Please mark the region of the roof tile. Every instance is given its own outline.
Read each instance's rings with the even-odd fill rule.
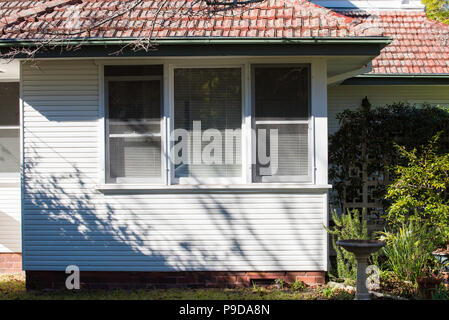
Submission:
[[[449,26],[427,19],[424,12],[414,11],[352,11],[336,12],[316,5],[304,0],[270,0],[254,3],[227,11],[215,11],[203,1],[193,0],[168,0],[167,5],[158,15],[153,30],[153,22],[160,2],[151,0],[137,1],[86,0],[18,1],[0,0],[0,39],[21,39],[44,40],[51,33],[59,33],[65,40],[81,28],[90,28],[90,37],[150,37],[154,38],[175,37],[267,37],[275,38],[286,37],[330,37],[391,36],[394,40],[373,62],[373,74],[392,73],[440,73],[449,74]],[[113,14],[123,11],[126,7],[138,3],[132,11],[114,18]],[[112,19],[96,27],[99,22]],[[87,36],[85,33],[76,36]]]
[[[426,17],[425,12],[415,11],[399,11],[346,11],[341,13],[360,21],[367,23],[371,22],[383,27],[384,35],[392,37],[394,40],[390,45],[383,49],[381,53],[373,62],[372,74],[399,73],[428,74],[449,74],[449,31],[449,26],[430,20]],[[387,70],[381,66],[393,66]],[[399,68],[404,64],[409,68]]]
[[[269,0],[250,4],[230,10],[221,10],[213,11],[212,7],[206,5],[206,1],[190,0],[169,0],[167,6],[159,12],[158,7],[160,2],[147,0],[141,1],[132,0],[120,1],[102,0],[98,1],[88,0],[61,0],[26,2],[18,1],[0,0],[0,12],[5,12],[0,22],[0,29],[3,33],[2,38],[42,40],[36,36],[57,31],[54,25],[59,25],[62,32],[61,37],[67,37],[69,32],[73,32],[79,26],[94,26],[103,20],[112,18],[113,13],[122,11],[131,6],[137,4],[133,11],[115,18],[123,23],[110,25],[110,29],[117,27],[117,31],[128,31],[120,33],[108,32],[105,37],[114,34],[114,38],[123,35],[135,37],[142,34],[141,30],[137,30],[131,27],[131,22],[135,20],[152,21],[158,11],[158,22],[163,23],[168,32],[158,31],[152,38],[164,37],[168,34],[179,36],[211,36],[211,27],[217,24],[220,19],[226,19],[220,32],[215,31],[213,36],[230,37],[240,36],[253,37],[317,36],[324,37],[335,37],[375,35],[381,35],[381,29],[371,25],[362,28],[351,18],[311,3],[305,0]],[[31,24],[23,24],[20,31],[13,26],[22,22],[17,19],[26,17],[35,17],[40,21],[46,21],[50,22],[45,28],[50,29],[37,29]],[[183,21],[182,26],[177,25],[178,21]],[[12,13],[5,13],[8,8]],[[257,25],[251,22],[256,19]],[[307,30],[308,26],[315,30]],[[287,27],[292,29],[287,32]]]

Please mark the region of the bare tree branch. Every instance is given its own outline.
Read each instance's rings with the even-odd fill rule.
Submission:
[[[67,8],[73,10],[71,18],[67,21],[57,21],[55,25],[50,21],[44,21],[40,27],[38,35],[31,46],[14,47],[5,52],[0,52],[0,58],[9,60],[20,56],[30,60],[34,59],[39,52],[58,49],[62,51],[72,51],[80,49],[91,37],[92,33],[97,32],[107,24],[131,13],[144,4],[146,0],[132,0],[128,1],[120,1],[124,8],[117,8],[117,11],[100,19],[81,17],[81,10],[78,6],[82,1],[69,4]],[[181,18],[190,22],[195,22],[195,19],[204,18],[210,19],[220,16],[234,16],[234,9],[251,9],[252,4],[267,1],[265,0],[204,0],[184,1],[162,0],[149,20],[145,21],[145,29],[150,31],[148,35],[137,39],[127,44],[122,45],[114,54],[121,54],[126,47],[134,51],[143,50],[147,52],[156,49],[159,30],[164,27],[169,28],[171,24],[180,23]],[[17,26],[24,19],[19,19],[16,23],[12,23],[5,26],[0,30],[4,33],[16,33],[16,38],[20,39],[21,31]],[[73,40],[77,40],[77,44],[73,46]],[[35,19],[39,21],[39,16]],[[67,27],[72,29],[67,31]]]

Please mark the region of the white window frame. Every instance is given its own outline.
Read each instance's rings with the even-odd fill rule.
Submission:
[[[21,168],[20,170],[21,165],[19,165],[19,168],[17,172],[0,172],[0,182],[17,181],[21,180],[20,179],[20,174]],[[0,131],[5,130],[18,130],[19,134],[19,145],[22,138],[21,133],[21,127],[20,123],[21,113],[19,116],[19,124],[17,125],[0,126]],[[0,80],[0,85],[3,83],[17,83],[19,86],[19,94],[17,102],[17,109],[20,114],[20,102],[21,96],[20,89],[21,91],[20,85],[20,81],[14,80]],[[21,152],[20,150],[19,159],[21,159]]]
[[[165,136],[163,128],[164,120],[164,97],[163,93],[164,91],[163,87],[164,85],[163,76],[108,76],[104,78],[105,92],[104,97],[105,105],[104,109],[105,117],[105,150],[106,154],[105,161],[105,177],[106,181],[110,181],[110,151],[109,149],[111,134],[109,134],[109,126],[110,120],[108,115],[109,111],[108,90],[110,81],[159,81],[161,86],[161,116],[159,121],[160,129],[159,134],[114,134],[115,137],[142,137],[160,137],[161,141],[161,173],[160,178],[128,178],[124,177],[115,179],[118,181],[111,183],[122,184],[144,184],[148,183],[153,184],[163,184],[165,180],[164,177],[164,166],[165,158],[163,150],[163,146],[165,145]],[[137,121],[141,124],[148,123],[148,121]]]
[[[308,132],[308,175],[288,176],[262,176],[260,182],[256,181],[257,174],[255,166],[256,159],[253,159],[252,183],[311,183],[313,179],[313,123],[311,99],[311,77],[312,67],[310,63],[269,63],[265,64],[251,64],[251,106],[252,128],[255,131],[258,124],[265,124],[269,125],[276,124],[282,125],[297,124],[307,124]],[[307,120],[282,120],[278,119],[274,120],[261,120],[257,121],[255,115],[255,69],[259,67],[264,68],[289,67],[300,67],[298,66],[307,67],[309,76],[308,83],[308,116]],[[251,140],[252,156],[257,155],[257,137],[251,136]]]
[[[241,70],[241,128],[241,173],[240,177],[225,177],[203,178],[184,177],[178,178],[175,175],[174,160],[173,155],[169,151],[170,178],[171,184],[189,185],[208,184],[244,184],[244,174],[245,166],[243,154],[244,148],[243,142],[244,138],[244,108],[245,104],[244,95],[245,97],[244,86],[245,70],[244,65],[228,65],[217,65],[213,64],[209,65],[173,64],[169,66],[169,72],[170,86],[169,90],[170,94],[170,100],[168,118],[169,116],[169,135],[174,129],[174,90],[175,92],[174,83],[174,73],[175,69],[195,69],[232,68]],[[168,150],[173,150],[173,142],[170,141]]]
[[[262,189],[267,190],[287,189],[298,190],[327,189],[331,187],[328,183],[328,157],[327,80],[327,59],[323,57],[268,57],[178,57],[126,59],[109,58],[94,60],[98,66],[99,96],[99,158],[101,159],[98,184],[97,190],[128,192],[141,192],[171,189],[213,190],[217,189]],[[242,177],[237,180],[222,180],[214,178],[210,181],[197,181],[192,185],[179,183],[174,179],[174,171],[171,164],[169,133],[173,125],[172,121],[173,107],[173,71],[174,67],[203,68],[242,67],[243,84],[242,89]],[[105,93],[104,66],[122,66],[124,65],[134,66],[139,65],[163,65],[163,116],[161,130],[163,139],[162,152],[165,156],[161,166],[164,172],[161,183],[156,184],[147,180],[141,183],[120,183],[106,182],[106,163],[108,155],[106,151],[106,132]],[[253,115],[252,110],[252,79],[251,75],[252,65],[277,65],[309,65],[310,79],[309,84],[310,88],[309,141],[309,151],[311,174],[311,180],[307,182],[296,181],[288,182],[254,182],[253,178],[252,149],[255,145],[252,140]]]

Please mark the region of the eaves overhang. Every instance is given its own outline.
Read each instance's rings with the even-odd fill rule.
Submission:
[[[152,50],[148,51],[142,50],[137,51],[132,49],[132,44],[143,39],[135,38],[103,38],[73,39],[61,41],[51,41],[43,43],[37,40],[0,39],[0,50],[4,53],[15,48],[26,48],[42,44],[43,48],[34,56],[38,58],[77,57],[105,57],[115,53],[121,48],[118,56],[126,57],[161,56],[229,56],[233,55],[246,56],[286,55],[301,56],[377,56],[384,47],[391,43],[391,37],[353,37],[331,38],[320,37],[296,38],[226,38],[222,37],[216,38],[165,38],[152,40]],[[20,55],[16,58],[26,58]]]
[[[364,74],[345,80],[341,85],[449,85],[449,74]]]

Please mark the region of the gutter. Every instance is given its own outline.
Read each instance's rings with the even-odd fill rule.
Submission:
[[[442,85],[446,86],[449,85],[449,74],[435,73],[437,74],[366,74],[358,75],[343,81],[342,84],[345,85]]]
[[[300,44],[377,44],[386,46],[392,42],[391,37],[346,37],[342,38],[322,37],[292,38],[280,38],[276,39],[270,38],[234,38],[212,37],[199,37],[195,38],[165,38],[153,40],[156,45],[190,45],[194,44],[209,45],[232,44],[240,44],[244,45],[257,44],[277,45]],[[79,38],[69,40],[51,41],[45,44],[48,46],[57,45],[72,45],[95,46],[120,45],[128,45],[133,43],[138,40],[142,40],[142,38],[93,38],[85,39]],[[0,47],[14,47],[18,46],[25,47],[30,47],[38,43],[45,43],[45,41],[37,39],[26,40],[6,39],[0,39]]]
[[[335,75],[327,78],[327,84],[330,85],[337,85],[344,81],[345,80],[362,74],[367,73],[372,71],[372,64],[370,61],[368,64],[363,66],[362,68],[358,68],[344,73]]]
[[[441,73],[439,74],[365,74],[357,75],[356,78],[384,78],[395,79],[393,78],[402,79],[427,79],[431,78],[433,79],[437,78],[444,79],[449,78],[449,74]]]

